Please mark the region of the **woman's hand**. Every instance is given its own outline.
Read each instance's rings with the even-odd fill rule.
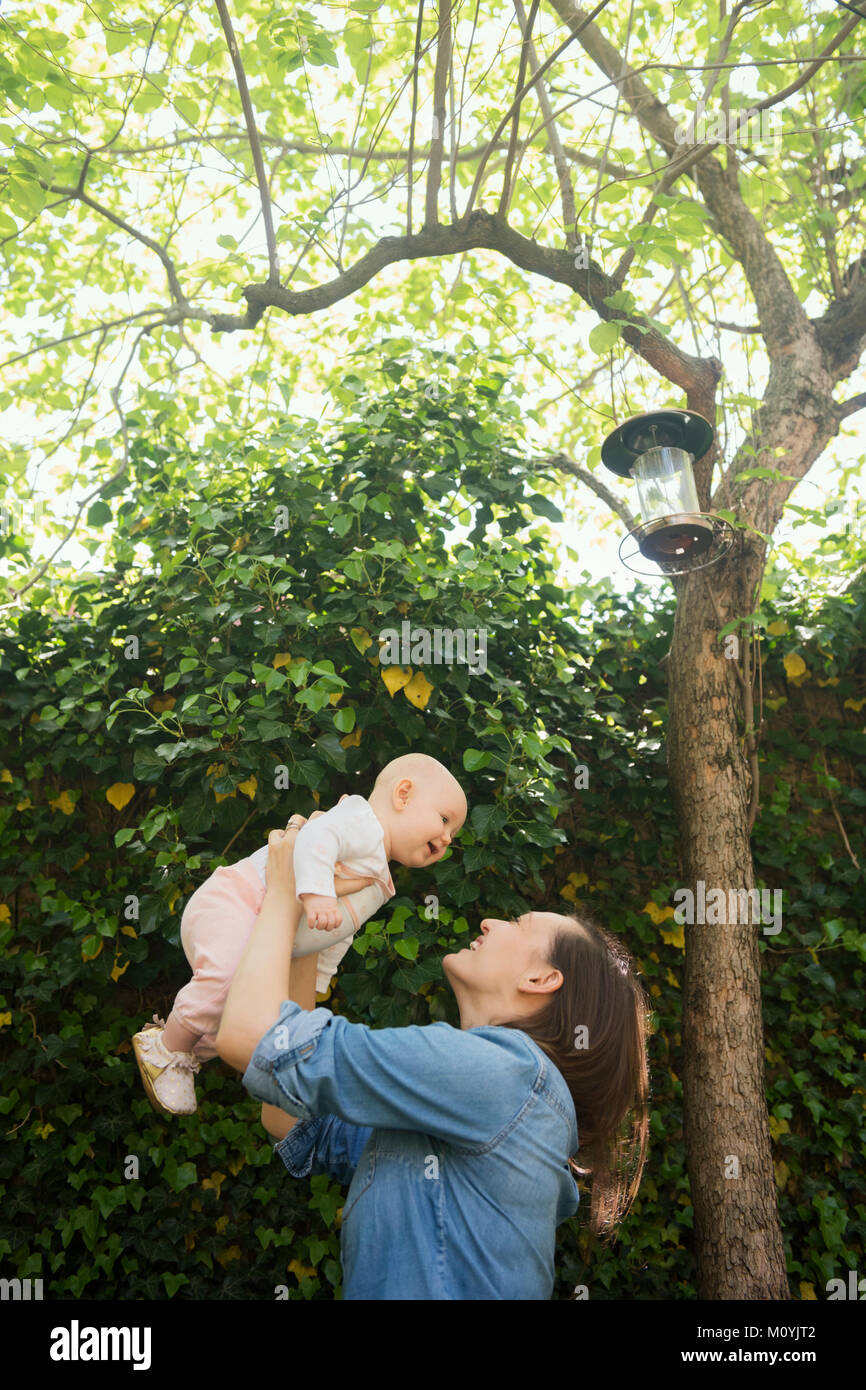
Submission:
[[[293,862],[294,847],[299,830],[304,823],[304,818],[298,815],[292,815],[285,830],[273,830],[268,835],[268,856],[266,864],[266,880],[268,888],[295,897],[295,884]]]
[[[344,874],[342,865],[338,863],[335,867],[335,894],[337,898],[352,895],[371,885],[375,881],[371,878]],[[293,856],[294,842],[297,838],[297,832],[306,822],[307,818],[295,813],[289,820],[292,835],[291,852]],[[277,841],[282,846],[289,833],[288,827],[286,832],[270,832],[276,836],[283,836]],[[313,820],[325,814],[325,811],[317,810],[308,819]],[[269,849],[268,864],[271,858],[271,839],[269,835],[268,845]],[[269,873],[266,867],[266,878]],[[271,881],[269,876],[266,881]],[[293,857],[291,862],[293,867]]]

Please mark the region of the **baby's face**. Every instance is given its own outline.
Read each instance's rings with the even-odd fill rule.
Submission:
[[[467,810],[466,799],[458,784],[449,778],[405,779],[395,789],[396,806],[391,816],[391,858],[407,867],[425,867],[440,860],[465,821]]]

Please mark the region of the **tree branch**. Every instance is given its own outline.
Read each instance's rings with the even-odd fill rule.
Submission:
[[[84,192],[81,179],[75,188],[50,184],[40,179],[39,183],[46,191],[59,194],[70,199],[79,201],[154,252],[165,268],[170,293],[177,306],[188,308],[187,300],[181,288],[175,267],[165,248],[148,235],[135,228]]]
[[[514,113],[519,107],[527,91],[537,83],[544,74],[579,35],[583,26],[588,23],[609,4],[611,0],[600,0],[594,10],[583,20],[581,25],[564,40],[544,62],[528,83],[522,84],[516,92],[513,101],[503,115],[492,137],[486,152],[477,171],[461,221],[467,222],[471,214],[474,201],[480,187],[485,166],[494,146]]]
[[[580,465],[563,453],[559,453],[542,460],[545,466],[553,467],[570,473],[584,483],[613,512],[617,515],[629,531],[634,530],[638,521],[630,512],[624,501],[616,496],[609,488],[587,469]]]
[[[272,215],[270,195],[254,114],[243,66],[228,10],[226,0],[215,0],[216,5],[232,61],[249,139],[259,191],[269,259],[269,283],[279,284],[279,264]]]
[[[292,315],[318,312],[355,293],[386,266],[405,260],[445,257],[473,249],[496,250],[520,268],[571,288],[603,319],[629,319],[621,334],[626,342],[661,375],[687,393],[712,391],[723,369],[717,359],[695,357],[683,351],[654,327],[648,326],[643,316],[608,307],[603,301],[617,289],[612,279],[591,260],[588,269],[576,269],[571,251],[545,247],[515,231],[497,215],[478,209],[457,226],[440,226],[411,236],[385,237],[343,274],[325,284],[301,291],[264,284],[252,284],[242,290],[251,315],[273,305]],[[212,316],[215,330],[226,331],[222,321],[230,316]],[[239,320],[229,327],[251,327],[246,320]]]
[[[498,210],[501,216],[506,217],[510,201],[511,181],[519,130],[522,97],[512,103],[513,112],[511,129],[503,177],[503,185]],[[540,0],[532,0],[528,19],[523,27],[523,31],[516,87],[518,92],[523,92],[525,75],[528,62],[532,31],[536,18]],[[540,73],[536,71],[532,80],[536,85],[540,85]]]
[[[155,309],[148,309],[124,317],[119,319],[98,324],[90,328],[66,335],[56,340],[34,346],[24,352],[15,355],[0,364],[0,370],[25,359],[41,351],[46,351],[94,333],[102,333],[112,328],[128,324],[139,318],[152,314],[159,315],[150,327],[154,327],[165,321],[165,312]]]
[[[566,245],[573,250],[577,242],[576,219],[574,194],[564,148],[561,142],[545,83],[539,76],[539,63],[534,43],[529,40],[528,53],[531,70],[536,80],[536,90],[544,121],[544,129],[553,158],[560,189],[564,225],[566,229]],[[521,0],[512,0],[525,40],[529,32],[526,14]]]
[[[836,418],[840,422],[846,419],[851,415],[862,409],[866,408],[866,392],[862,392],[843,403],[838,404],[836,410]]]
[[[700,147],[689,153],[694,163],[694,176],[720,234],[726,238],[742,266],[758,308],[762,331],[770,355],[788,350],[790,345],[809,332],[809,321],[780,260],[761,225],[740,195],[734,164],[726,171],[716,157],[707,153],[711,147]],[[580,38],[582,47],[612,82],[622,83],[623,96],[637,119],[671,158],[680,144],[678,128],[667,108],[622,57],[587,15],[570,0],[552,0],[553,7],[564,21]],[[807,71],[806,80],[854,27],[849,19]],[[780,100],[778,93],[759,105],[762,110]]]
[[[452,37],[452,0],[440,0],[440,6],[434,79],[433,102],[433,128],[427,175],[426,198],[424,227],[429,230],[438,224],[438,205],[446,121],[446,98],[451,67]]]
[[[412,73],[412,99],[407,166],[407,235],[412,236],[412,180],[415,133],[418,99],[418,86],[424,7],[424,0],[419,0]]]

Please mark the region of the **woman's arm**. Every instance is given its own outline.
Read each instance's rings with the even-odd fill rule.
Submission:
[[[298,829],[290,828],[285,831],[272,831],[268,838],[267,888],[260,912],[230,987],[216,1040],[217,1055],[244,1072],[263,1034],[279,1019],[281,1002],[292,997],[293,975],[292,951],[302,909],[295,892],[292,856]]]
[[[316,954],[293,961],[291,988],[288,996],[307,1011],[312,1011],[316,1004],[316,981],[318,958]],[[283,1140],[297,1122],[297,1118],[289,1115],[278,1107],[263,1103],[261,1110],[261,1122],[265,1130],[276,1140]]]

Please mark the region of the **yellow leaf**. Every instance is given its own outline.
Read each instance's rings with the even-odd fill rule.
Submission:
[[[134,928],[130,924],[126,924],[121,929],[121,933],[129,936],[137,940],[137,934]]]
[[[777,699],[772,700],[765,698],[764,703],[766,707],[775,712],[787,702],[787,697],[784,696]]]
[[[3,903],[0,907],[0,922],[9,921],[11,918],[10,907]]]
[[[153,697],[149,704],[150,709],[154,712],[158,713],[173,709],[176,703],[176,697],[169,695],[158,695]]]
[[[103,948],[104,942],[99,938],[96,950],[91,952],[87,952],[84,947],[84,943],[82,944],[81,957],[83,961],[95,960],[101,953]],[[91,937],[84,940],[94,940]]]
[[[332,706],[338,704],[344,692],[340,690],[332,693],[329,697],[329,702]]]
[[[679,923],[670,931],[662,931],[660,935],[665,944],[684,950],[684,925]]]
[[[777,1160],[774,1164],[775,1178],[778,1186],[784,1188],[790,1175],[790,1170],[783,1160]]]
[[[805,1301],[814,1300],[817,1298],[813,1284],[802,1280],[799,1285],[801,1299]]]
[[[852,699],[847,699],[844,703],[843,708],[849,708],[858,713],[860,712],[866,702],[866,697],[856,701]]]
[[[573,885],[576,889],[587,884],[589,882],[588,875],[582,872],[574,872],[569,875],[568,882]]]
[[[783,620],[776,620],[768,626],[767,631],[769,635],[776,636],[780,636],[786,634],[788,630],[788,624]]]
[[[361,732],[360,728],[356,728],[353,732],[343,737],[340,741],[342,747],[347,748],[360,745],[361,739]]]
[[[29,722],[32,724],[34,724],[40,721],[40,715],[38,711],[35,711],[31,714]]]
[[[213,763],[208,767],[206,775],[221,774],[225,771],[225,764]]]
[[[221,802],[224,799],[228,799],[236,797],[236,791],[234,790],[230,793],[226,794],[222,794],[215,791],[214,793],[217,803]]]
[[[667,974],[667,979],[668,983],[672,985],[672,987],[679,989],[680,987],[679,983],[674,975],[670,969],[668,969]]]
[[[571,903],[575,903],[577,899],[577,896],[575,888],[572,883],[566,883],[560,891],[560,897]]]
[[[417,708],[421,709],[426,706],[435,687],[427,681],[423,673],[419,670],[404,688],[403,692],[405,697]]]
[[[257,780],[254,774],[250,778],[238,785],[238,789],[246,795],[252,800],[254,799],[257,787]]]
[[[657,984],[653,984],[650,988],[650,994],[654,997],[659,997],[661,994],[661,989]]]
[[[0,1028],[10,1026],[12,1022],[12,1012],[5,1012],[0,1014]]]
[[[28,809],[33,805],[29,797],[26,797],[16,805],[16,810],[21,811]]]
[[[408,684],[412,677],[412,669],[388,666],[381,670],[382,678],[392,698],[396,692]]]
[[[806,671],[806,665],[803,659],[799,654],[793,653],[789,653],[785,655],[783,663],[787,675],[789,679],[794,679],[803,675]]]
[[[234,1244],[221,1254],[217,1255],[217,1260],[224,1268],[230,1263],[241,1258],[241,1250],[238,1244]]]
[[[236,1157],[229,1161],[227,1165],[231,1173],[236,1176],[246,1164],[246,1160],[242,1155]]]
[[[225,1180],[226,1174],[219,1171],[214,1171],[210,1177],[202,1181],[201,1186],[204,1189],[214,1190],[218,1198],[222,1184]]]
[[[184,1236],[185,1247],[188,1252],[190,1252],[195,1249],[196,1239],[194,1233],[190,1232],[186,1232]]]
[[[106,799],[115,809],[122,810],[135,795],[135,784],[121,783],[117,782],[106,790]]]
[[[291,664],[293,658],[290,652],[279,652],[274,656],[272,664],[274,669],[279,669]]]
[[[111,972],[111,979],[116,983],[129,967],[130,961],[128,960],[124,963],[122,967],[117,964],[118,957],[116,956],[114,965]]]
[[[674,916],[674,910],[669,906],[662,908],[650,900],[644,907],[643,912],[650,916],[652,921],[657,925],[666,920]]]
[[[220,1234],[224,1231],[229,1219],[229,1214],[225,1213],[218,1218],[214,1224],[216,1231]]]
[[[180,889],[176,888],[169,897],[168,902],[168,907],[170,912],[174,912],[175,908],[175,904],[181,895]]]
[[[789,1125],[787,1119],[780,1119],[772,1115],[769,1118],[769,1127],[773,1141],[777,1141],[781,1134],[789,1132]]]
[[[373,640],[368,631],[361,627],[356,627],[351,629],[349,634],[352,641],[359,653],[363,655],[372,644]]]
[[[314,1277],[318,1274],[315,1267],[307,1266],[303,1265],[299,1260],[295,1259],[288,1264],[287,1269],[297,1277],[299,1281],[305,1276]]]
[[[9,783],[13,782],[13,778],[11,773],[8,769],[4,769],[0,775],[0,782]]]
[[[838,685],[840,678],[838,677],[832,677],[825,679],[818,679],[817,684],[821,687],[834,687]]]
[[[86,862],[88,861],[90,857],[89,852],[86,852],[76,863],[73,867],[73,872],[82,866]]]
[[[71,815],[75,808],[74,804],[68,791],[64,791],[55,799],[49,801],[49,805],[61,811],[65,815]]]
[[[51,1132],[54,1132],[54,1127],[49,1122],[39,1127],[35,1130],[39,1137],[45,1140]]]

